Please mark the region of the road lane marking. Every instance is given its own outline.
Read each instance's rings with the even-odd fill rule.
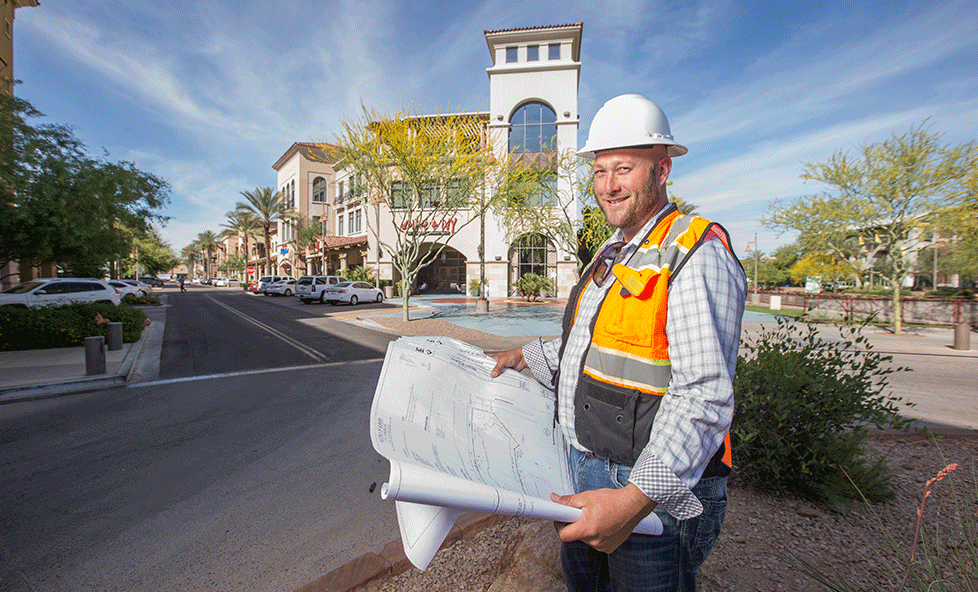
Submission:
[[[314,359],[323,362],[327,361],[328,357],[314,349],[309,347],[297,340],[288,336],[274,328],[245,314],[230,306],[219,301],[210,295],[204,296],[213,302],[252,324],[264,330]]]
[[[362,365],[383,362],[383,357],[348,362],[334,362],[275,368],[259,369],[232,372],[197,376],[192,376],[138,383],[127,384],[127,388],[137,388],[206,380],[282,372],[335,367],[345,367],[355,365]]]

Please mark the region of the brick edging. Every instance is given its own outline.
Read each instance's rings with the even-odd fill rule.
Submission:
[[[354,592],[373,582],[394,576],[414,568],[404,553],[402,542],[400,538],[386,544],[379,554],[371,552],[352,560],[310,583],[299,588],[294,592]],[[477,534],[510,518],[509,516],[479,512],[469,512],[458,518],[440,548],[444,549],[463,539]]]

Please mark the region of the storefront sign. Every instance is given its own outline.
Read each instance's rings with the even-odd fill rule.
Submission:
[[[443,219],[440,223],[436,221],[422,221],[417,219],[411,220],[405,220],[401,225],[401,229],[407,231],[411,234],[444,235],[454,234],[457,221],[457,218]]]

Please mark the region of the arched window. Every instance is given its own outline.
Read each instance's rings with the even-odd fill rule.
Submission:
[[[556,280],[556,251],[552,244],[541,234],[526,234],[517,238],[510,247],[510,284],[511,290],[515,290],[516,284],[523,275],[530,273],[549,278],[552,280]]]
[[[312,189],[312,201],[318,203],[324,203],[326,200],[326,188],[327,186],[325,178],[321,177],[317,177],[313,180]]]
[[[529,103],[520,107],[514,114],[510,121],[511,126],[509,147],[510,153],[535,152],[544,152],[553,150],[556,136],[556,116],[553,110],[541,103]]]

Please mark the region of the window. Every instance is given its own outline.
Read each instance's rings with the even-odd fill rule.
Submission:
[[[337,196],[336,203],[343,203],[345,198],[344,193],[344,181],[338,181],[338,191]]]
[[[528,234],[520,237],[514,242],[511,253],[512,260],[517,279],[528,273],[532,273],[545,277],[549,277],[548,270],[548,255],[549,247],[547,239],[543,236],[538,234]]]
[[[506,63],[516,63],[518,60],[518,47],[514,46],[506,47]]]
[[[407,184],[401,181],[395,181],[391,183],[391,204],[393,209],[406,209],[410,207],[410,199]]]
[[[560,60],[560,44],[554,43],[549,44],[548,52],[548,60]]]
[[[337,231],[338,236],[343,236],[344,234],[344,217],[345,216],[342,215],[338,216],[338,233]]]
[[[462,205],[462,201],[466,198],[465,192],[460,179],[451,179],[446,182],[446,194],[447,200],[451,207],[458,207]]]
[[[527,45],[527,61],[539,61],[539,45]]]
[[[363,210],[359,209],[355,212],[356,230],[357,234],[362,231],[362,218]]]
[[[540,103],[529,103],[519,108],[511,119],[510,140],[509,145],[511,153],[550,151],[555,148],[554,143],[556,136],[556,117],[554,111]]]
[[[439,192],[438,184],[432,181],[427,181],[422,186],[420,192],[420,203],[422,209],[439,207],[441,202]]]
[[[326,188],[327,186],[325,178],[321,177],[317,177],[313,180],[312,189],[312,202],[321,203],[326,201]]]

